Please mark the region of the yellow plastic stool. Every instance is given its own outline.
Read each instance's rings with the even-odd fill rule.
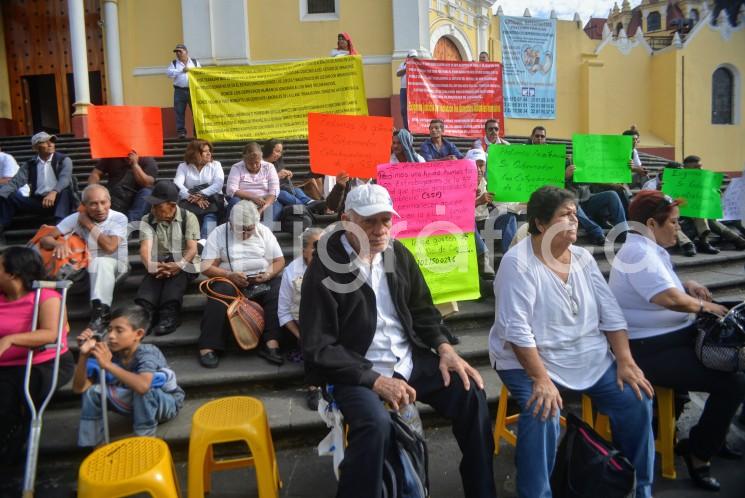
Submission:
[[[494,434],[495,455],[499,454],[501,440],[504,440],[511,445],[515,447],[517,439],[516,435],[508,426],[517,422],[520,414],[507,415],[507,410],[509,391],[503,383],[501,390],[498,403]],[[591,405],[586,405],[585,400],[586,396],[583,395],[583,405],[582,417],[584,421],[592,420],[592,416]],[[565,417],[560,416],[560,424],[565,427],[566,423]],[[586,412],[586,406],[588,406],[590,411]]]
[[[677,476],[675,465],[674,442],[676,426],[674,407],[674,391],[669,388],[654,386],[655,396],[657,400],[657,416],[658,424],[657,437],[655,441],[655,451],[661,455],[661,473],[664,478],[675,480]],[[611,433],[608,416],[598,413],[594,426],[596,432],[609,441],[611,440]],[[592,414],[592,406],[589,398],[587,403]],[[585,408],[583,398],[583,413]]]
[[[180,494],[170,451],[166,443],[160,439],[149,437],[131,437],[114,442],[97,449],[84,460],[79,470],[78,493],[79,498],[121,497],[146,492],[155,498],[179,498]]]
[[[210,401],[199,408],[193,415],[189,446],[188,469],[188,498],[202,497],[211,491],[211,472],[254,466],[256,470],[257,484],[260,498],[278,498],[278,489],[282,486],[267,417],[262,402],[254,398],[242,396],[235,396]],[[244,441],[250,450],[251,456],[216,460],[213,453],[213,444]]]

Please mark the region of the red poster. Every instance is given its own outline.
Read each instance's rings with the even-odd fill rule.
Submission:
[[[88,128],[92,158],[126,157],[130,151],[135,150],[139,156],[163,157],[163,137],[161,109],[157,107],[127,106],[89,106]]]
[[[409,128],[411,132],[429,134],[429,121],[438,117],[445,122],[445,135],[462,137],[477,138],[484,135],[484,121],[491,118],[497,119],[500,125],[500,135],[504,134],[503,88],[502,83],[502,64],[497,62],[467,62],[422,60],[408,60],[406,67]]]
[[[362,178],[375,178],[377,174],[377,165],[389,162],[391,151],[393,120],[389,117],[323,114],[317,113],[308,113],[308,142],[311,172],[334,176],[343,171],[353,177]]]

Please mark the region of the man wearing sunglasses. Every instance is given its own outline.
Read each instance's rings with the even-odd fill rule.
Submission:
[[[188,75],[188,71],[193,68],[197,68],[201,67],[200,63],[195,59],[189,57],[187,47],[182,44],[178,44],[173,51],[176,55],[176,59],[172,61],[167,70],[168,77],[173,80],[174,92],[174,108],[176,115],[176,125],[179,138],[186,138],[185,117],[185,111],[188,104],[191,109]]]
[[[485,135],[473,142],[472,149],[481,149],[488,154],[488,149],[489,145],[510,145],[509,142],[499,137],[500,126],[496,119],[488,119],[485,123],[484,127],[485,129]]]

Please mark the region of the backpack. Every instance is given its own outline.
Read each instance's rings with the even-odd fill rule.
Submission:
[[[302,229],[298,233],[313,225],[314,221],[313,214],[303,205],[298,204],[294,205],[288,205],[283,208],[280,219],[281,229],[282,232],[293,234],[295,223],[299,221],[302,225]]]
[[[49,277],[58,280],[69,280],[76,282],[84,279],[86,275],[90,257],[85,240],[76,234],[70,234],[66,239],[66,243],[71,252],[67,258],[63,259],[58,259],[53,257],[53,250],[43,248],[40,243],[42,238],[52,234],[56,227],[49,225],[42,225],[41,227],[33,237],[27,244],[27,246],[33,248],[41,257],[45,270]],[[54,240],[59,240],[60,237],[65,238],[64,236],[59,236]]]
[[[191,61],[194,66],[195,67],[199,67],[196,59],[192,58],[190,58]],[[176,65],[177,59],[173,59],[172,61],[172,65],[174,66],[175,69]]]
[[[391,411],[390,414],[394,429],[394,440],[389,453],[384,461],[383,472],[383,498],[429,498],[428,459],[427,446],[424,437],[413,429],[397,412]]]

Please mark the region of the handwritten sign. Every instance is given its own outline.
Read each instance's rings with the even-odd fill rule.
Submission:
[[[722,198],[723,220],[727,221],[732,220],[741,220],[745,219],[745,177],[739,177],[731,180]]]
[[[663,192],[674,198],[682,198],[687,202],[680,206],[680,215],[688,217],[710,219],[719,219],[723,216],[720,189],[724,174],[700,169],[674,169],[666,168],[664,172]]]
[[[573,139],[573,163],[576,167],[574,174],[574,181],[582,183],[630,183],[632,178],[629,162],[632,154],[632,137],[623,135],[588,135],[574,134]]]
[[[426,228],[425,236],[457,230],[471,233],[474,229],[475,194],[477,183],[477,172],[474,162],[469,160],[459,160],[427,163],[379,164],[377,176],[379,184],[387,188],[391,195],[395,209],[406,223],[397,233],[398,237],[419,237]]]
[[[378,164],[387,162],[390,157],[392,139],[393,121],[392,117],[379,117],[309,113],[308,118],[308,141],[311,170],[315,173],[334,175],[343,171],[353,177],[364,178],[375,178]]]
[[[88,110],[88,128],[91,152],[91,157],[95,159],[100,158],[126,157],[133,149],[141,156],[151,156],[158,157],[163,156],[163,133],[161,109],[157,107],[127,106],[91,106]]]
[[[516,145],[508,146],[491,145],[488,152],[487,163],[487,191],[494,193],[494,201],[507,202],[527,202],[534,191],[543,186],[549,185],[564,188],[566,145]]]
[[[445,302],[476,299],[480,297],[479,289],[478,270],[474,236],[472,232],[458,235],[449,234],[418,238],[404,238],[399,241],[412,252],[420,268],[432,295],[434,304]]]

